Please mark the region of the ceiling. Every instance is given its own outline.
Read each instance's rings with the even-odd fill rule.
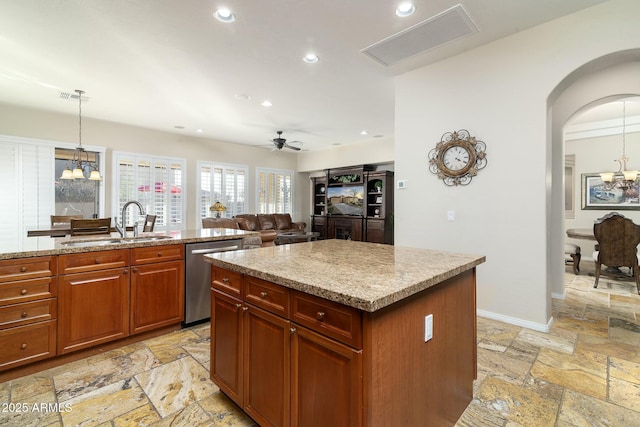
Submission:
[[[85,91],[82,116],[210,139],[261,146],[276,136],[276,130],[283,130],[285,139],[303,141],[298,146],[309,151],[384,138],[394,140],[394,76],[604,1],[605,0],[465,0],[415,0],[416,13],[401,19],[393,13],[398,3],[386,0],[271,0],[0,0],[0,102],[77,115],[77,100],[61,98],[79,88]],[[387,54],[405,50],[413,56],[385,66],[360,51],[386,39]],[[469,33],[454,40],[447,28],[465,28],[433,18],[459,4],[463,7],[454,9],[468,15]],[[389,37],[425,21],[444,24],[430,29],[431,33],[408,32],[401,37]],[[231,9],[237,20],[224,24],[213,17],[214,10],[222,5]],[[321,59],[312,65],[301,59],[311,51]],[[433,46],[421,54],[416,44],[431,42]],[[272,107],[261,106],[263,100],[272,101]]]

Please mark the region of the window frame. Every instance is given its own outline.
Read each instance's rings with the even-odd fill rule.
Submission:
[[[291,170],[283,169],[256,167],[256,192],[255,199],[256,213],[259,214],[284,213],[289,213],[293,216],[293,209],[295,200],[295,171]],[[284,201],[283,211],[279,212],[277,207],[279,203],[276,199],[275,201],[266,203],[266,209],[263,209],[261,201],[261,195],[264,190],[261,186],[261,175],[263,174],[279,176],[288,176],[290,181],[289,196],[288,203]],[[281,191],[274,187],[266,190],[267,191],[272,191],[276,193]],[[277,179],[273,179],[274,186],[277,186]],[[271,206],[276,208],[273,210],[269,208]]]
[[[230,218],[239,214],[248,213],[249,207],[249,182],[250,178],[248,165],[203,161],[199,160],[197,163],[197,182],[196,187],[198,192],[197,196],[195,218],[198,229],[202,228],[202,218],[212,216],[211,214],[203,216],[203,213],[207,212],[210,205],[204,206],[200,193],[203,189],[203,183],[202,176],[203,168],[207,167],[212,170],[219,169],[223,169],[223,178],[221,182],[226,183],[227,171],[233,170],[234,172],[243,171],[245,176],[244,185],[244,211],[240,212],[233,209],[233,205],[227,199],[224,193],[219,201],[229,209],[221,214],[221,217]],[[236,180],[234,190],[236,199],[238,199],[238,189]],[[210,185],[213,187],[213,176],[212,174]],[[216,201],[212,199],[212,204]]]
[[[112,162],[113,179],[111,181],[113,185],[111,210],[114,221],[121,223],[121,211],[120,196],[121,174],[120,165],[121,159],[132,160],[136,166],[141,162],[145,161],[153,165],[162,162],[169,164],[179,164],[181,173],[180,179],[181,197],[181,202],[179,205],[181,212],[181,222],[174,224],[163,224],[156,222],[154,231],[164,231],[183,230],[187,229],[187,162],[184,158],[120,151],[114,151]],[[140,182],[136,176],[133,188],[139,188]],[[171,183],[165,191],[166,194],[171,195]],[[155,211],[153,212],[145,212],[145,214],[151,214],[160,215]],[[156,185],[157,179],[153,178],[154,190]],[[170,212],[170,206],[165,205],[165,209]],[[135,210],[131,209],[127,212],[132,212]],[[163,201],[166,204],[168,200]]]

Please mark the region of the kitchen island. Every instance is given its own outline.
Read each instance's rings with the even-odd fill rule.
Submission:
[[[437,426],[454,425],[472,398],[472,384],[476,376],[475,267],[485,261],[484,256],[448,253],[440,251],[340,240],[325,240],[204,256],[212,264],[211,379],[261,426],[391,426]]]

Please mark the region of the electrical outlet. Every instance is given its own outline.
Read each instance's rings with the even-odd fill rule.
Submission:
[[[397,183],[397,188],[400,189],[406,189],[407,187],[407,180],[398,180]]]
[[[433,338],[433,315],[431,314],[426,316],[425,317],[425,343]]]

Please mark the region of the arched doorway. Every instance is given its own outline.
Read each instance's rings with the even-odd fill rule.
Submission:
[[[613,98],[640,94],[640,50],[635,50],[618,52],[599,58],[584,65],[562,80],[548,98],[548,106],[547,149],[550,154],[547,169],[549,178],[547,188],[547,294],[551,306],[551,297],[564,298],[564,248],[566,224],[564,216],[564,158],[565,153],[563,129],[568,120],[577,112]],[[607,170],[606,162],[601,169]],[[617,150],[611,154],[615,159]]]

